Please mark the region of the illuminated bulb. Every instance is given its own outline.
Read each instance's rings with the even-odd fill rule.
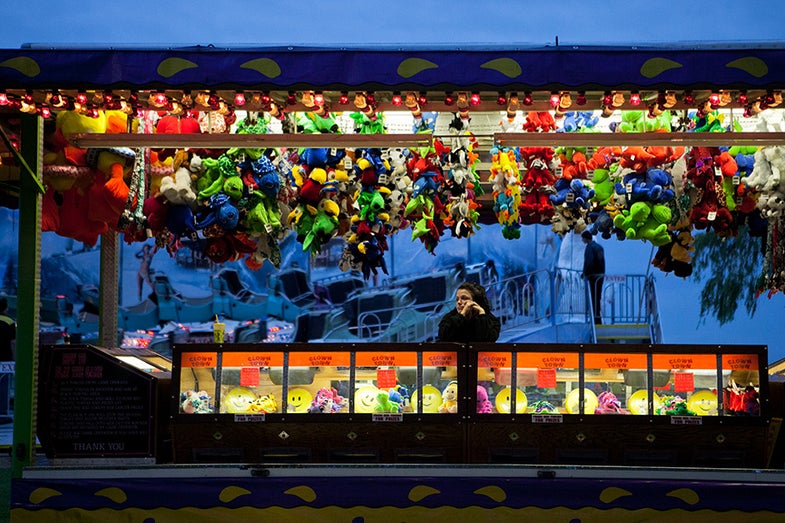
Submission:
[[[479,92],[473,92],[470,97],[470,105],[475,106],[476,106],[480,105],[481,101],[481,97]]]
[[[611,106],[613,101],[613,97],[611,93],[607,91],[606,91],[603,96],[602,103],[603,106]]]
[[[392,105],[397,106],[401,106],[403,102],[400,92],[395,91],[393,94],[391,102],[392,102]]]
[[[342,105],[348,105],[349,103],[349,96],[347,91],[343,91],[340,93],[339,100],[339,104]]]
[[[241,106],[245,105],[246,101],[245,95],[243,91],[237,91],[235,95],[234,102],[235,106]]]
[[[317,91],[314,95],[314,101],[315,105],[319,106],[323,106],[324,104],[324,96],[322,92],[321,91]]]
[[[376,102],[374,93],[372,92],[367,92],[366,96],[366,100],[369,105],[375,105]]]
[[[269,106],[271,102],[271,98],[269,92],[267,91],[263,91],[260,96],[260,101],[263,107],[265,107]],[[288,104],[288,99],[287,102]]]
[[[418,97],[418,101],[419,105],[426,105],[428,101],[426,93],[422,92],[420,92]]]
[[[691,91],[686,91],[684,97],[684,103],[689,106],[690,106],[694,105],[695,101],[694,97]]]
[[[713,92],[709,97],[709,102],[712,108],[715,109],[719,106],[720,102],[720,95],[717,93]]]
[[[445,105],[450,106],[454,105],[456,100],[454,94],[450,92],[449,92],[445,94],[444,103]]]
[[[7,94],[5,91],[0,91],[0,106],[3,106],[8,105],[9,102]]]
[[[293,91],[289,91],[287,97],[287,104],[290,105],[295,105],[297,102],[296,93]]]
[[[739,104],[746,105],[748,101],[748,97],[746,91],[740,91],[737,99]]]
[[[32,91],[28,90],[27,90],[23,98],[24,103],[29,104],[33,104],[34,102],[33,95]],[[773,98],[772,96],[772,100],[773,102]]]
[[[533,104],[533,100],[532,93],[530,92],[526,92],[524,97],[523,100],[523,104],[527,106],[531,106]]]
[[[499,92],[497,98],[496,103],[501,106],[506,105],[507,101],[507,98],[504,92]]]
[[[111,90],[109,90],[104,92],[103,97],[103,103],[106,105],[111,106],[114,98],[113,94]]]
[[[86,104],[87,102],[87,94],[83,92],[79,92],[76,97],[76,102],[82,105]]]
[[[556,107],[559,105],[560,100],[560,96],[558,92],[552,92],[550,98],[550,102],[551,106]]]
[[[165,93],[161,91],[159,91],[155,96],[154,100],[157,105],[162,106],[166,105],[167,101],[167,98]]]
[[[43,106],[39,109],[41,117],[46,118],[44,119],[51,117],[51,112],[48,106]]]
[[[586,105],[587,101],[585,91],[579,91],[577,96],[576,99],[576,104],[580,106]]]
[[[640,105],[641,101],[640,94],[636,91],[632,91],[630,97],[630,103],[635,106]]]
[[[50,100],[49,100],[52,105],[56,106],[60,106],[62,102],[62,98],[59,92],[60,91],[54,90],[51,94]]]
[[[773,91],[767,91],[764,101],[767,106],[774,104],[775,100],[774,98]]]

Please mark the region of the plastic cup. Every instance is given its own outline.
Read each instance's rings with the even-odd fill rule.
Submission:
[[[213,329],[214,343],[220,344],[224,343],[224,337],[226,324],[221,322],[213,322]]]

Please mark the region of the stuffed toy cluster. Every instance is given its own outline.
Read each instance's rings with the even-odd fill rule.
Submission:
[[[127,115],[120,111],[110,111],[100,112],[94,117],[73,111],[62,111],[57,114],[51,149],[44,156],[43,179],[47,189],[42,202],[42,230],[55,232],[62,236],[72,238],[91,246],[96,244],[99,236],[109,231],[119,231],[123,229],[120,220],[129,198],[128,177],[136,160],[136,151],[126,148],[88,149],[76,147],[67,140],[69,135],[79,133],[126,133]]]

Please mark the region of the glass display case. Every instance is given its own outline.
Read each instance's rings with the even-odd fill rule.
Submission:
[[[747,347],[744,352],[725,354],[720,347],[685,347],[683,351],[676,351],[671,347],[664,353],[660,347],[628,345],[616,352],[599,346],[583,347],[578,351],[555,347],[554,352],[541,352],[542,346],[515,347],[514,351],[479,351],[476,356],[477,396],[477,414],[540,414],[709,416],[760,416],[760,376],[761,348]]]
[[[317,414],[370,414],[374,415],[457,414],[459,393],[457,351],[429,350],[376,350],[366,347],[349,350],[314,350],[313,346],[267,345],[261,350],[231,346],[216,348],[216,352],[207,351],[191,352],[192,347],[185,346],[175,351],[175,359],[179,361],[179,414],[221,414],[240,415],[281,414],[294,415]]]

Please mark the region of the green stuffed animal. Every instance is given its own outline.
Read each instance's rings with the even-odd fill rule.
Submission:
[[[614,194],[615,183],[611,177],[610,169],[595,168],[593,172],[593,177],[591,180],[594,190],[594,195],[591,201],[599,203],[600,206],[604,206],[610,201]]]
[[[667,228],[672,216],[671,210],[668,206],[661,204],[653,204],[649,217],[638,231],[638,238],[649,241],[655,246],[660,246],[665,245],[671,242],[671,236]]]

